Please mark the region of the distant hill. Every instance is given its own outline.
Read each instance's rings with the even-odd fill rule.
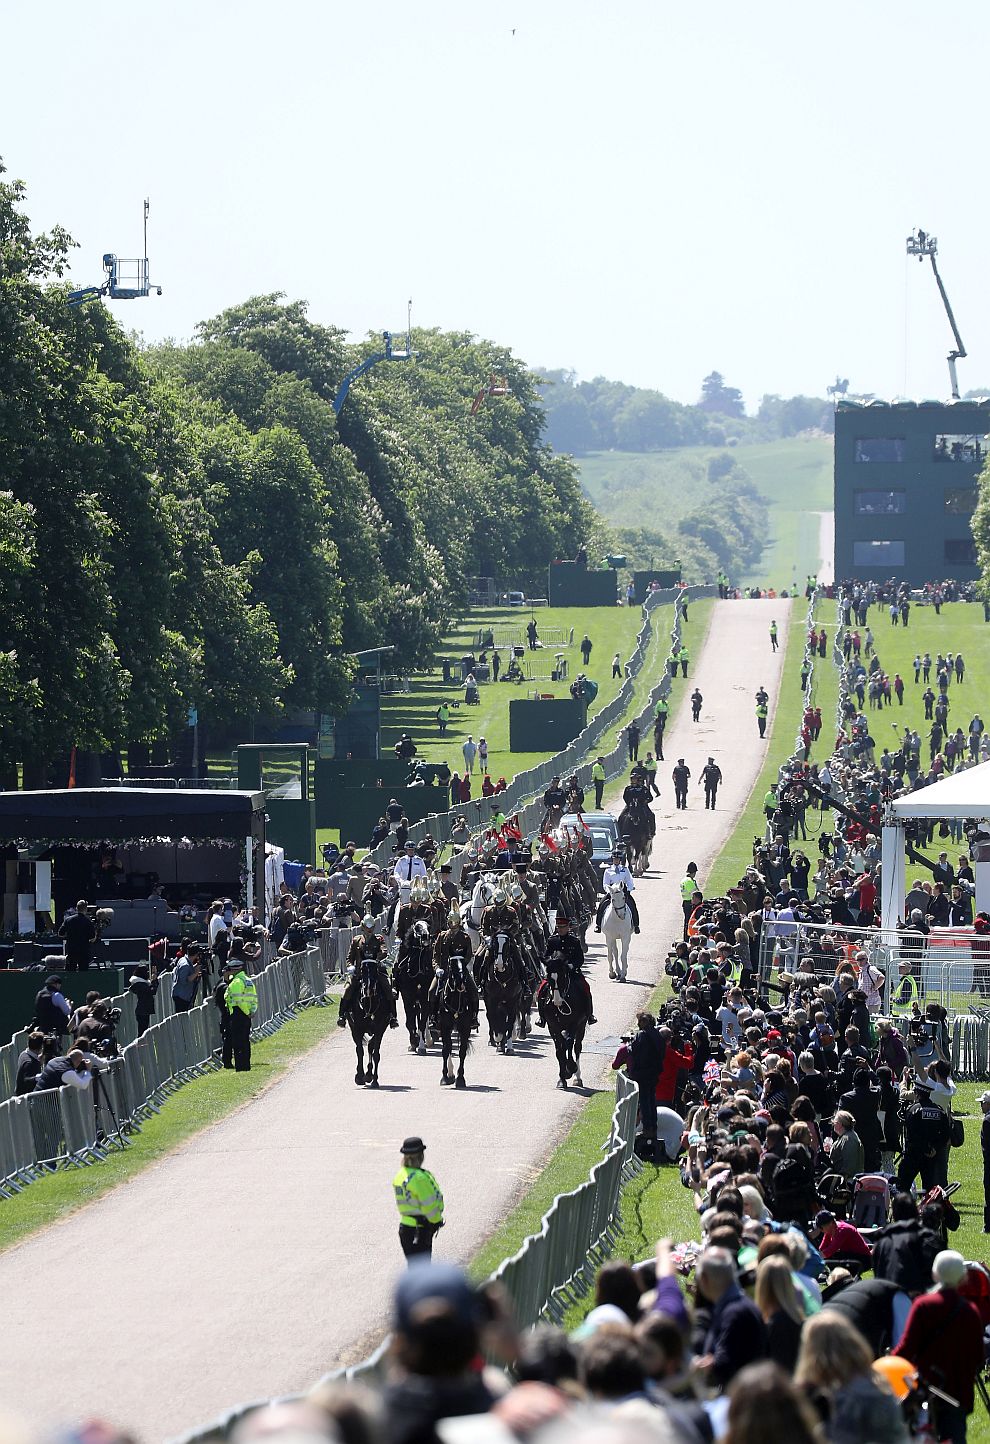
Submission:
[[[580,382],[572,371],[536,368],[537,383],[546,416],[545,438],[556,451],[581,456],[604,450],[637,453],[697,445],[717,446],[774,441],[812,430],[832,432],[833,408],[825,398],[799,396],[788,398],[765,394],[754,417],[746,415],[741,392],[714,370],[702,380],[698,402],[690,406],[677,402],[657,391],[599,377]]]
[[[721,448],[705,445],[646,451],[595,451],[577,458],[582,484],[591,501],[617,532],[618,539],[637,564],[648,565],[652,549],[657,563],[684,554],[690,572],[692,545],[699,532],[691,520],[723,486],[729,491],[754,489],[767,503],[766,543],[757,558],[748,547],[731,575],[739,584],[789,586],[818,571],[820,564],[820,513],[832,510],[832,438],[826,435],[805,434],[772,441]],[[700,580],[700,572],[686,579]],[[658,538],[651,549],[650,537]],[[704,561],[693,562],[696,570]]]

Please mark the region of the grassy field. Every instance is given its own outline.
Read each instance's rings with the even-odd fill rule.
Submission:
[[[972,603],[954,603],[942,607],[940,616],[930,607],[912,606],[908,628],[892,627],[883,609],[871,608],[868,618],[882,667],[892,677],[898,671],[905,682],[904,705],[893,704],[877,713],[868,713],[878,758],[884,746],[894,749],[898,743],[893,726],[917,728],[922,738],[922,763],[928,764],[927,736],[932,724],[925,721],[922,697],[926,684],[914,682],[913,657],[930,651],[933,661],[938,652],[962,652],[967,666],[961,686],[953,682],[949,692],[949,724],[953,731],[959,725],[966,734],[973,713],[989,713],[983,720],[990,724],[990,628],[984,621],[982,605]],[[937,691],[932,668],[932,691]]]
[[[733,447],[731,454],[770,503],[771,531],[758,565],[738,581],[745,585],[790,587],[796,579],[802,587],[806,576],[818,572],[820,561],[819,512],[832,509],[832,443],[829,437],[806,436],[769,443]],[[705,483],[707,460],[718,448],[690,447],[651,453],[600,452],[578,458],[582,482],[591,499],[612,524],[622,526],[642,526],[646,515],[662,517],[662,528],[668,532],[695,504],[699,485]]]
[[[186,1084],[169,1097],[159,1113],[143,1124],[124,1151],[112,1152],[106,1161],[87,1168],[56,1173],[33,1183],[20,1194],[0,1202],[0,1251],[96,1199],[158,1161],[192,1136],[258,1096],[306,1052],[320,1043],[334,1030],[339,1006],[335,997],[324,1007],[310,1007],[282,1026],[276,1033],[252,1046],[252,1070],[248,1073],[218,1070]]]
[[[537,692],[554,697],[567,697],[570,684],[580,670],[599,684],[599,692],[589,711],[589,717],[603,709],[621,687],[622,678],[612,679],[612,658],[617,651],[624,663],[633,651],[642,620],[638,607],[538,609],[533,613],[519,609],[474,610],[461,620],[446,640],[433,672],[410,676],[411,692],[382,698],[381,739],[383,753],[392,747],[402,732],[409,733],[428,762],[447,761],[453,772],[463,770],[461,747],[469,733],[476,741],[485,736],[489,749],[489,770],[494,781],[501,775],[507,779],[543,760],[549,753],[510,753],[509,748],[509,701]],[[524,666],[532,662],[549,672],[556,651],[563,651],[568,663],[568,678],[560,682],[491,683],[480,686],[481,705],[470,707],[463,704],[464,685],[444,686],[440,665],[443,657],[458,658],[471,648],[478,630],[490,627],[513,629],[525,646],[525,626],[533,615],[541,632],[554,626],[574,630],[574,644],[563,648],[552,644],[523,658]],[[462,704],[452,710],[445,737],[439,737],[435,714],[441,702]],[[578,644],[586,633],[594,644],[589,667],[584,668]],[[673,609],[662,609],[656,623],[664,633],[669,632]],[[501,648],[503,673],[507,662],[507,649]]]

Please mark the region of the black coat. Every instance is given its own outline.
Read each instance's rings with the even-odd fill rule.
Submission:
[[[936,1234],[922,1227],[916,1219],[888,1224],[874,1235],[872,1267],[875,1279],[888,1280],[904,1291],[912,1294],[925,1290],[930,1286],[932,1265],[935,1257],[942,1247],[941,1241]]]

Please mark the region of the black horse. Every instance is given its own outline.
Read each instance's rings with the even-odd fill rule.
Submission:
[[[432,944],[427,923],[419,921],[409,929],[402,943],[393,972],[393,982],[402,999],[409,1040],[409,1051],[425,1055],[429,1035],[427,998],[433,976],[432,959]]]
[[[617,823],[620,836],[625,840],[629,857],[630,869],[634,876],[642,876],[648,868],[655,829],[655,819],[649,809],[631,808],[625,807],[619,815]]]
[[[584,1037],[590,1013],[587,991],[584,982],[577,969],[552,957],[547,962],[547,982],[540,995],[542,1015],[554,1044],[559,1070],[558,1088],[566,1089],[571,1078],[578,1087],[584,1086],[579,1067]]]
[[[475,1017],[475,1008],[470,989],[467,985],[466,966],[462,958],[449,958],[436,1007],[436,1016],[441,1036],[442,1056],[441,1086],[453,1084],[459,1089],[467,1088],[464,1070],[465,1059],[471,1048],[471,1032]],[[458,1037],[458,1068],[455,1077],[450,1067],[455,1030]]]
[[[378,1074],[382,1039],[393,1018],[393,1002],[387,970],[383,959],[367,955],[361,960],[357,973],[345,993],[341,1003],[338,1026],[349,1025],[355,1045],[357,1057],[356,1085],[377,1088],[379,1084]],[[367,1038],[367,1068],[365,1068],[365,1042]]]
[[[482,993],[489,1025],[489,1044],[502,1053],[511,1055],[514,1051],[512,1038],[516,1023],[522,1013],[523,983],[523,966],[513,939],[508,934],[499,933],[488,941],[480,964],[483,980]]]

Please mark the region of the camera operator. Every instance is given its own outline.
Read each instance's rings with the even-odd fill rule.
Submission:
[[[91,1085],[95,1073],[103,1071],[109,1066],[107,1062],[78,1048],[73,1048],[67,1055],[54,1057],[48,1062],[35,1079],[34,1091],[39,1092],[66,1086],[84,1089]]]
[[[948,1063],[950,1043],[948,1032],[946,1011],[938,1004],[929,1002],[926,1006],[924,1018],[912,1019],[909,1025],[909,1038],[908,1042],[911,1064],[917,1073],[924,1073],[937,1060]]]
[[[76,1044],[88,1053],[97,1053],[104,1057],[115,1057],[119,1052],[116,1033],[116,1027],[122,1015],[120,1009],[112,1008],[106,1000],[102,999],[92,1005],[89,1017],[82,1022],[76,1036]]]

